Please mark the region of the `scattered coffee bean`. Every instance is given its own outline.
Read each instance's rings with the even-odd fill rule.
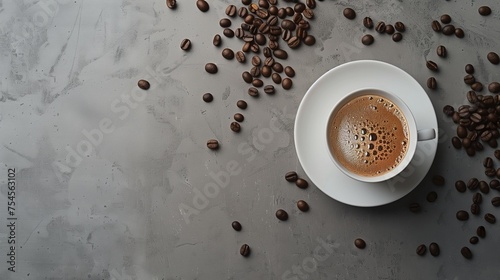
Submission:
[[[227,18],[222,18],[221,20],[220,18],[219,24],[222,28],[226,28],[231,26],[231,20]]]
[[[176,7],[176,0],[166,0],[166,4],[169,9],[175,9]]]
[[[448,14],[444,14],[440,17],[440,21],[444,24],[449,24],[451,21],[451,16],[448,15]]]
[[[402,22],[398,21],[399,22],[396,22],[394,26],[397,31],[400,32],[405,32],[405,26]]]
[[[242,225],[237,221],[233,221],[231,225],[232,225],[232,228],[236,231],[241,231],[242,229]]]
[[[390,24],[386,24],[385,29],[385,33],[389,34],[390,35],[394,34],[395,30],[394,26]]]
[[[476,178],[472,178],[468,181],[467,186],[467,188],[470,190],[474,190],[478,188],[479,184],[479,180]]]
[[[489,92],[494,93],[500,93],[500,83],[498,82],[493,82],[489,84],[488,87]]]
[[[273,55],[278,58],[281,59],[287,59],[288,55],[286,51],[279,49],[277,49],[273,51]]]
[[[242,4],[245,5],[250,5],[252,2],[252,0],[241,0]]]
[[[452,116],[455,111],[453,107],[450,105],[445,105],[443,108],[443,113],[447,116]]]
[[[467,211],[461,210],[459,210],[456,214],[456,218],[461,221],[464,221],[469,219],[469,215]]]
[[[430,77],[429,79],[428,77],[427,83],[427,87],[430,89],[436,89],[437,87],[437,82],[435,78],[434,77]]]
[[[461,28],[456,28],[454,32],[455,36],[458,38],[464,38],[465,34],[464,35],[464,30]]]
[[[493,159],[490,157],[486,157],[483,161],[483,165],[485,168],[489,168],[493,167]]]
[[[278,209],[275,214],[275,215],[279,220],[284,221],[288,220],[288,214],[285,210],[281,209]]]
[[[241,128],[240,124],[237,122],[232,122],[230,125],[230,129],[234,132],[240,132]]]
[[[306,6],[311,9],[315,9],[316,7],[316,1],[314,0],[306,0]]]
[[[142,79],[138,81],[138,87],[144,90],[148,90],[150,87],[150,83],[147,81]]]
[[[434,242],[432,242],[429,246],[429,250],[431,255],[434,256],[438,256],[440,253],[440,249],[438,244]]]
[[[438,46],[436,51],[438,56],[445,58],[447,55],[447,51],[445,47],[441,45],[439,46]]]
[[[229,49],[230,48],[225,48],[224,50],[223,48],[222,55],[225,59],[232,60],[234,57],[235,56],[233,50]]]
[[[464,138],[466,138],[468,131],[467,133],[467,128],[461,125],[457,126],[457,136],[463,139]]]
[[[280,73],[282,73],[284,69],[283,68],[282,64],[278,62],[275,62],[272,66],[272,68],[275,72]]]
[[[235,34],[233,30],[229,28],[225,28],[223,31],[223,35],[224,35],[229,38],[233,38]]]
[[[207,147],[212,150],[217,150],[219,147],[219,142],[215,139],[211,139],[207,141]]]
[[[205,93],[202,98],[203,98],[203,102],[204,101],[207,103],[209,103],[213,101],[213,99],[214,99],[212,94],[210,93]]]
[[[419,203],[415,202],[413,204],[412,202],[409,206],[409,210],[414,213],[416,213],[420,211],[421,209],[421,207]]]
[[[464,181],[460,180],[459,180],[455,182],[455,187],[457,191],[462,193],[466,191],[466,185]]]
[[[473,258],[472,257],[472,253],[471,250],[467,247],[462,247],[461,251],[461,255],[462,254],[464,258],[469,259]]]
[[[471,86],[471,89],[477,92],[481,92],[483,89],[483,87],[482,83],[478,82],[474,82]]]
[[[251,250],[249,246],[250,245],[244,244],[243,244],[240,249],[240,254],[245,257],[248,257],[250,254]]]
[[[465,67],[465,72],[469,74],[473,74],[474,73],[474,69],[473,65],[469,64],[468,63]]]
[[[434,202],[436,201],[438,196],[436,192],[432,191],[428,193],[426,197],[426,200],[429,202]]]
[[[476,193],[474,194],[472,199],[473,203],[478,204],[480,204],[482,201],[482,197],[481,193]]]
[[[462,147],[462,143],[458,137],[454,136],[453,138],[452,136],[452,145],[455,147],[453,148],[460,149]]]
[[[218,72],[218,69],[216,64],[212,63],[207,63],[205,66],[205,71],[211,74],[214,74]],[[204,1],[202,0],[197,0],[200,1]]]
[[[355,238],[354,244],[357,248],[362,249],[364,249],[366,247],[366,243],[363,239],[359,238],[357,238],[356,240]]]
[[[250,73],[254,78],[260,77],[261,73],[260,68],[256,66],[255,66],[251,68]],[[254,80],[252,78],[252,84]]]
[[[294,10],[295,12],[300,14],[301,13],[306,9],[306,5],[304,3],[300,3],[300,2],[294,5]]]
[[[494,153],[495,158],[499,159],[500,161],[500,150],[495,150]]]
[[[256,56],[253,56],[251,61],[252,65],[256,66],[260,66],[261,62],[261,60],[259,56],[255,55]]]
[[[434,20],[431,25],[432,29],[436,32],[441,32],[442,28],[440,23],[436,20]]]
[[[264,88],[264,92],[269,95],[271,95],[275,93],[275,89],[273,85],[266,85]]]
[[[220,46],[221,44],[221,36],[218,34],[216,34],[213,39],[213,45],[216,46]]]
[[[375,29],[377,32],[383,34],[381,33],[385,33],[385,29],[386,27],[385,22],[381,21],[379,22],[378,22],[375,28]]]
[[[235,17],[237,13],[237,9],[235,5],[228,5],[226,8],[225,13],[230,17]]]
[[[301,178],[298,178],[295,182],[297,187],[302,188],[300,189],[304,189],[308,188],[308,182],[305,180]]]
[[[242,100],[238,100],[237,103],[237,107],[244,110],[248,107],[246,106],[248,106],[246,101]]]
[[[375,26],[374,25],[373,20],[369,17],[365,17],[363,20],[363,24],[366,28],[371,29]]]
[[[293,84],[292,80],[289,78],[284,78],[282,81],[282,85],[283,89],[287,90],[291,88]]]
[[[500,205],[500,197],[496,196],[498,197],[493,197],[491,200],[491,204],[496,207],[499,207]]]
[[[270,57],[267,57],[264,62],[264,65],[270,67],[272,67],[275,63],[275,62],[274,58]]]
[[[442,29],[442,33],[445,35],[449,36],[454,34],[455,32],[455,27],[452,25],[445,25]]]
[[[500,188],[500,181],[496,179],[492,180],[491,179],[489,186],[490,184],[490,188],[496,190]]]
[[[470,85],[474,84],[476,81],[475,82],[475,77],[473,75],[469,74],[465,76],[464,77],[464,83]]]
[[[479,14],[483,16],[487,16],[491,14],[491,12],[492,12],[490,7],[486,6],[480,6],[478,10]]]
[[[200,11],[205,12],[207,12],[209,9],[209,4],[204,0],[197,0],[196,3],[196,5]]]
[[[374,40],[374,37],[372,35],[368,34],[367,34],[363,36],[361,40],[363,45],[369,45],[373,44]]]
[[[477,244],[479,242],[479,238],[476,236],[472,236],[469,240],[470,243],[473,244]]]
[[[312,35],[307,35],[303,40],[304,44],[310,46],[314,45],[316,41],[315,37]]]
[[[498,54],[494,52],[490,52],[487,54],[487,58],[489,62],[495,65],[496,65],[500,63],[500,58]]]
[[[476,230],[477,237],[478,236],[482,238],[485,238],[486,236],[486,231],[484,226],[479,226]]]
[[[496,218],[493,214],[489,213],[488,213],[486,214],[485,214],[484,218],[488,223],[493,224],[496,222]]]
[[[284,70],[285,74],[289,77],[293,77],[295,76],[295,72],[293,68],[289,66],[286,66]]]
[[[261,70],[261,72],[262,76],[266,77],[270,77],[272,73],[272,68],[268,66],[264,65]]]
[[[426,67],[430,70],[436,72],[439,70],[438,67],[438,66],[434,61],[428,60],[430,61],[426,61]]]
[[[191,41],[188,39],[183,39],[180,45],[180,47],[181,49],[186,51],[190,49],[191,47]]]
[[[298,202],[297,200],[297,206],[299,210],[303,212],[307,212],[309,209],[309,207],[308,203],[303,200],[299,200]]]
[[[346,18],[351,20],[355,19],[356,15],[356,12],[351,8],[345,8],[343,11],[344,18],[345,16]]]
[[[416,254],[420,256],[426,255],[425,254],[427,250],[427,248],[425,244],[420,244],[417,248],[416,250]]]
[[[259,92],[257,88],[253,87],[250,87],[248,90],[248,94],[253,97],[257,97],[259,96]]]
[[[241,51],[237,51],[235,55],[237,61],[241,63],[245,63],[246,62],[246,58],[245,54]]]
[[[434,184],[438,186],[443,186],[445,183],[445,178],[443,176],[439,175],[434,175],[432,179],[433,184]]]
[[[244,71],[242,74],[242,76],[243,80],[247,83],[251,83],[253,79],[252,73],[251,75],[248,71]]]
[[[285,180],[289,182],[296,182],[298,178],[298,174],[294,171],[290,171],[285,174]]]
[[[474,204],[471,204],[470,210],[473,215],[479,215],[480,213],[480,208],[479,204],[472,203]]]
[[[484,194],[488,194],[490,189],[490,188],[487,182],[483,181],[480,181],[479,184],[479,188],[480,192]]]
[[[239,122],[243,122],[244,120],[244,116],[240,113],[235,113],[233,117],[235,121]]]

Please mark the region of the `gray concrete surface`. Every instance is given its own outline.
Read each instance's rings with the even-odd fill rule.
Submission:
[[[456,193],[453,185],[456,179],[484,178],[481,161],[493,152],[489,148],[472,159],[449,145],[456,127],[440,112],[446,103],[457,107],[465,102],[464,65],[469,62],[476,66],[478,79],[485,83],[500,79],[498,66],[490,65],[485,58],[487,51],[500,51],[500,4],[495,0],[473,1],[318,1],[310,33],[317,37],[317,45],[292,51],[286,64],[294,67],[297,73],[292,91],[278,90],[277,95],[251,99],[239,74],[250,66],[224,60],[211,42],[214,34],[223,32],[217,23],[230,1],[211,1],[208,13],[197,11],[194,1],[179,1],[177,10],[168,10],[164,1],[88,0],[0,0],[0,159],[1,163],[0,228],[0,279],[478,279],[499,279],[498,252],[500,244],[498,223],[490,226],[479,216],[462,223],[455,219],[456,210],[469,208],[472,195]],[[297,159],[293,139],[293,122],[299,103],[310,85],[326,71],[342,63],[359,59],[376,59],[391,63],[407,71],[423,85],[431,73],[425,68],[425,59],[439,62],[438,90],[428,93],[435,107],[441,132],[437,155],[429,174],[413,192],[397,202],[377,208],[357,208],[341,204],[325,195],[313,185],[303,191],[283,180],[286,171],[295,170],[306,177]],[[369,47],[360,46],[360,38],[366,31],[360,23],[364,16],[393,23],[400,19],[408,26],[403,41],[396,44],[389,37],[375,34],[376,43]],[[464,28],[466,36],[462,40],[437,34],[430,29],[430,22],[444,13],[450,14],[455,25]],[[229,127],[237,99],[246,99],[249,105],[241,134],[234,134]],[[8,215],[8,169],[16,169],[15,216]],[[440,243],[441,255],[437,257],[415,255],[417,244]],[[475,246],[467,243],[479,225],[486,225],[487,237]],[[144,77],[153,85],[146,95],[136,89],[136,82]],[[359,15],[354,22],[341,17],[345,6],[352,6]],[[216,76],[205,73],[202,66],[209,61],[219,64],[219,72]],[[223,146],[216,152],[209,151],[205,145],[209,138],[218,138]],[[483,203],[483,212],[499,213],[488,201],[498,193],[492,190]],[[476,10],[482,4],[491,5],[494,11],[490,17],[480,17]],[[278,208],[287,209],[291,218],[281,223],[273,215]],[[311,206],[310,212],[302,213],[294,206],[298,199],[305,199]],[[9,271],[10,247],[12,238],[15,242],[15,272]],[[449,58],[443,59],[436,57],[435,49],[440,43],[448,48]],[[430,182],[435,173],[446,177],[446,185],[438,188]],[[251,245],[252,253],[248,259],[239,256],[239,248],[244,243]],[[475,257],[468,261],[460,255],[460,247],[469,245]],[[193,41],[192,51],[184,52],[178,46],[185,37]],[[357,236],[366,239],[367,249],[357,250],[352,243]],[[223,45],[237,50],[242,44],[237,40],[223,38]],[[410,202],[420,202],[423,211],[415,215],[408,210]],[[436,203],[425,202],[426,194],[433,189],[439,194]],[[201,101],[203,92],[212,92],[216,98],[210,105]],[[242,222],[243,230],[236,233],[230,226],[233,219]],[[15,239],[11,234],[8,217],[16,217]],[[269,139],[258,135],[271,127],[275,128]],[[222,183],[215,180],[228,172],[228,163],[233,171]],[[219,183],[207,197],[199,194]]]

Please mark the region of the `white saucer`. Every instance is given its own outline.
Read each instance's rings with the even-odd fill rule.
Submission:
[[[397,200],[409,193],[418,185],[428,172],[436,154],[438,139],[418,142],[415,155],[407,168],[397,176],[387,181],[376,183],[365,183],[352,179],[339,170],[329,156],[326,144],[326,136],[325,131],[329,115],[335,104],[346,94],[362,88],[376,88],[397,94],[408,106],[413,113],[418,129],[434,128],[438,136],[438,130],[437,121],[433,106],[425,91],[416,80],[404,71],[392,65],[383,62],[370,60],[362,60],[347,63],[333,68],[318,79],[309,89],[301,102],[296,116],[294,137],[297,154],[302,167],[314,184],[327,195],[340,202],[354,206],[369,207],[387,204]]]

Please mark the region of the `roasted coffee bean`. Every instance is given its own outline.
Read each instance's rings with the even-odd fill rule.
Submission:
[[[302,188],[300,189],[304,189],[308,188],[308,182],[305,180],[301,178],[298,178],[295,182],[297,187]]]
[[[278,209],[275,214],[275,215],[279,220],[284,221],[288,220],[288,214],[285,210],[281,209]]]
[[[138,81],[138,87],[144,90],[148,90],[150,87],[150,83],[147,81],[143,79],[142,79]]]
[[[459,125],[458,127],[457,125],[457,136],[461,138],[462,138],[462,139],[467,137],[467,129],[463,126]]]
[[[473,74],[474,73],[474,69],[473,65],[469,64],[468,63],[465,67],[465,72],[469,74]]]
[[[230,129],[234,132],[240,132],[241,128],[240,124],[237,122],[232,122],[230,125]]]
[[[386,26],[384,22],[383,21],[379,21],[381,22],[378,22],[375,28],[375,29],[377,32],[383,34],[381,33],[385,33],[385,28]]]
[[[485,168],[489,168],[493,167],[493,159],[490,157],[486,157],[483,161],[483,165]]]
[[[453,122],[456,124],[458,124],[460,120],[460,116],[458,112],[454,112],[451,117],[452,117]]]
[[[215,139],[211,139],[207,141],[207,147],[212,150],[217,150],[219,147],[219,142]]]
[[[494,93],[500,93],[500,83],[498,82],[493,82],[489,84],[488,87],[489,92]]]
[[[261,74],[260,69],[259,67],[255,66],[251,68],[250,73],[252,76],[253,77],[255,78],[260,77]],[[253,80],[252,81],[253,83]]]
[[[346,18],[351,20],[355,19],[356,15],[356,12],[351,8],[345,8],[343,11],[344,18],[345,16]]]
[[[278,14],[278,10],[280,10],[276,7],[277,1],[278,0],[271,0],[270,3],[271,5],[268,10],[270,15],[276,15]],[[276,2],[276,4],[273,3]]]
[[[472,236],[469,240],[470,243],[473,244],[477,244],[479,242],[479,238],[476,236]]]
[[[293,77],[295,76],[295,72],[293,68],[289,66],[286,66],[284,70],[285,74],[289,77]]]
[[[263,81],[259,79],[255,79],[252,81],[252,85],[255,87],[262,87],[263,85]]]
[[[237,51],[235,55],[237,61],[241,63],[245,63],[246,62],[246,58],[245,54],[241,51]]]
[[[443,113],[447,116],[452,116],[455,111],[453,107],[450,105],[445,105],[443,108]]]
[[[228,5],[226,8],[225,13],[230,17],[235,17],[237,13],[237,9],[235,5]]]
[[[398,42],[402,40],[403,39],[403,35],[401,33],[397,32],[392,35],[392,39],[394,42]]]
[[[313,9],[317,8],[316,7],[316,1],[314,0],[306,0],[306,4],[308,8]]]
[[[264,9],[268,9],[269,7],[270,6],[268,1],[266,0],[259,0],[258,3],[259,6]]]
[[[221,36],[218,34],[216,34],[213,39],[213,45],[216,46],[220,46],[221,42]]]
[[[257,88],[253,87],[250,87],[248,90],[248,94],[253,97],[257,97],[259,96],[259,92]]]
[[[420,256],[426,255],[425,254],[427,250],[426,246],[427,245],[421,244],[417,247],[416,252],[416,254]]]
[[[237,28],[235,31],[235,37],[241,39],[245,37],[245,31],[241,28]]]
[[[281,27],[286,30],[294,31],[296,27],[296,25],[293,21],[286,19],[281,22]]]
[[[373,44],[374,40],[374,37],[372,36],[373,35],[367,34],[363,36],[361,40],[362,44],[367,45],[369,45]]]
[[[295,13],[293,17],[292,16],[292,21],[297,24],[303,19],[303,17],[301,13]]]
[[[454,33],[457,38],[464,38],[465,34],[464,35],[464,30],[460,28],[456,28],[454,32]]]
[[[292,36],[292,32],[289,30],[284,30],[281,35],[282,39],[285,41],[286,41],[290,40]]]
[[[223,35],[229,38],[235,37],[233,36],[235,35],[233,30],[229,28],[225,28],[223,31]]]
[[[258,4],[256,3],[251,3],[248,7],[249,11],[253,13],[255,13],[259,8]]]
[[[244,110],[246,109],[248,105],[246,101],[242,100],[238,100],[236,106],[237,104],[237,107]]]
[[[474,123],[478,123],[482,122],[482,116],[478,113],[473,113],[472,115],[471,113],[470,120]],[[482,140],[484,141],[488,141],[489,139],[487,140]],[[489,133],[489,131],[484,131],[487,132]],[[490,134],[491,136],[491,133]]]
[[[483,89],[483,87],[482,83],[478,82],[476,82],[471,85],[471,89],[477,92],[481,92]]]
[[[462,147],[462,143],[458,137],[454,136],[453,138],[452,136],[452,145],[455,147],[453,148],[460,149]]]
[[[246,7],[240,7],[238,11],[238,15],[240,18],[244,18],[248,15],[248,11]]]
[[[244,42],[249,43],[250,43],[250,44],[254,42],[254,36],[252,35],[244,35],[242,38]]]
[[[421,209],[421,207],[419,203],[413,202],[415,203],[411,203],[409,206],[409,210],[414,213],[416,213],[420,211]]]
[[[480,6],[478,10],[479,14],[483,16],[487,16],[491,14],[491,12],[492,12],[490,7],[486,6]]]
[[[278,36],[282,34],[282,28],[278,26],[270,26],[270,30],[269,31],[271,35],[273,35]],[[274,41],[276,41],[275,39]]]
[[[493,224],[496,222],[496,218],[493,214],[489,213],[488,213],[486,214],[485,214],[484,218],[488,223]]]
[[[472,198],[473,203],[478,204],[480,204],[482,201],[482,197],[481,193],[475,193]],[[484,182],[483,180],[482,182]]]
[[[254,21],[255,17],[255,16],[251,14],[247,14],[244,19],[244,22],[247,24],[252,25]]]
[[[242,74],[242,76],[243,80],[247,83],[251,83],[253,79],[253,77],[248,71],[244,71]]]
[[[266,85],[264,88],[264,92],[267,94],[271,95],[275,93],[275,89],[273,85]]]
[[[245,257],[248,257],[250,254],[251,250],[249,246],[250,245],[244,244],[243,244],[240,249],[240,254]]]
[[[399,22],[396,22],[394,26],[397,31],[401,32],[405,32],[405,26],[402,22],[398,21]]]
[[[491,200],[491,204],[496,207],[499,207],[500,205],[500,197],[496,196],[498,197],[493,197]]]
[[[272,68],[268,66],[264,65],[261,70],[261,72],[262,76],[266,77],[270,77],[272,73]]]
[[[438,244],[434,242],[432,242],[429,246],[429,251],[432,256],[438,256],[440,253],[440,249]]]
[[[209,6],[208,2],[207,2],[204,0],[197,0],[196,3],[196,5],[200,11],[205,12],[207,12],[209,10]]]
[[[366,28],[371,29],[375,26],[374,25],[373,20],[369,17],[365,17],[363,20],[363,24]]]
[[[264,47],[263,49],[263,53],[264,57],[266,57],[267,58],[272,56],[272,50],[268,47]]]
[[[176,0],[166,0],[166,4],[169,9],[175,9],[176,7]]]
[[[393,25],[389,24],[386,24],[385,29],[385,33],[389,34],[390,35],[394,34],[395,30]]]
[[[470,210],[473,215],[479,215],[480,213],[480,208],[479,204],[472,203],[474,204],[471,204]]]
[[[309,209],[309,205],[304,200],[300,200],[298,201],[297,202],[297,208],[301,211],[303,212],[307,212]]]
[[[464,77],[464,83],[469,84],[467,85],[471,85],[475,83],[475,77],[473,75],[469,74],[465,76]]]
[[[357,248],[362,249],[364,249],[366,247],[366,243],[363,239],[359,238],[357,238],[356,240],[355,238],[354,244]]]
[[[226,28],[231,26],[231,20],[227,18],[222,18],[221,20],[220,18],[219,24],[222,28]]]
[[[485,175],[489,177],[494,177],[496,174],[496,170],[493,168],[486,168],[485,171]]]
[[[428,60],[430,61],[426,61],[426,67],[430,70],[436,72],[439,70],[438,66],[434,61]]]
[[[261,64],[261,60],[259,56],[255,55],[256,56],[253,56],[251,61],[252,65],[256,66],[260,66]]]
[[[468,181],[467,186],[467,188],[470,190],[476,190],[478,188],[479,184],[479,180],[476,178],[472,178]]]
[[[430,89],[436,89],[437,87],[437,82],[435,78],[434,77],[430,77],[429,79],[428,77],[427,83],[427,87]]]
[[[297,13],[301,13],[306,9],[306,5],[304,3],[300,3],[300,2],[296,4],[295,3],[294,8],[293,6],[295,12]]]
[[[455,27],[452,25],[445,25],[442,29],[442,33],[445,35],[449,36],[454,34],[455,30]]]
[[[488,194],[490,189],[490,188],[487,182],[483,181],[480,181],[479,184],[479,188],[480,192],[484,194]]]
[[[436,201],[438,196],[436,192],[432,191],[428,193],[426,197],[426,200],[429,202],[434,202]]]
[[[244,115],[243,115],[240,113],[235,113],[233,117],[235,121],[239,122],[243,122],[244,120]]]
[[[462,143],[463,147],[467,149],[471,147],[471,143],[472,143],[470,139],[468,138],[466,138],[462,140]]]
[[[288,55],[286,51],[279,49],[275,49],[277,50],[273,50],[273,54],[276,58],[283,59],[287,59],[288,57]]]
[[[237,231],[241,231],[242,229],[242,228],[241,224],[237,221],[233,221],[231,225],[234,230]]]
[[[487,55],[488,62],[489,60],[491,63],[496,65],[500,63],[500,58],[498,54],[494,52],[489,52]]]
[[[451,16],[448,15],[448,14],[444,14],[440,17],[440,21],[444,24],[449,24],[451,21]]]
[[[203,102],[204,101],[207,103],[209,103],[213,101],[213,95],[210,93],[205,93],[202,98],[203,98]]]
[[[495,150],[494,153],[495,158],[499,159],[500,161],[500,150]]]
[[[464,221],[469,219],[469,215],[467,211],[461,210],[459,210],[456,214],[456,218],[461,221]]]
[[[303,40],[304,44],[310,46],[315,44],[316,40],[314,36],[312,35],[307,35]]]
[[[495,179],[494,179],[490,181],[490,185],[489,183],[491,189],[497,190],[500,186],[500,181]]]
[[[290,89],[292,87],[293,83],[291,79],[289,78],[284,78],[282,81],[282,87],[286,90]]]
[[[292,49],[294,49],[300,46],[301,41],[300,38],[296,37],[297,36],[292,36],[288,41],[288,46]]]
[[[273,73],[271,77],[272,77],[273,82],[277,84],[280,84],[282,81],[281,75],[277,73]]]
[[[477,151],[481,151],[484,150],[484,146],[478,141],[475,141],[473,144],[473,148]]]
[[[283,19],[287,16],[286,9],[284,8],[279,8],[278,11],[277,16],[282,19]]]
[[[252,2],[252,0],[241,0],[242,4],[245,5],[250,5]]]
[[[279,20],[277,16],[272,15],[272,16],[269,17],[266,22],[271,28],[271,26],[275,26],[277,25]]]
[[[443,58],[447,56],[447,52],[446,47],[445,47],[441,45],[439,46],[438,46],[436,51],[438,56],[443,57]]]
[[[261,8],[256,11],[256,15],[260,18],[263,19],[267,19],[269,16],[269,12],[266,10]],[[265,31],[264,33],[266,33]]]
[[[310,29],[310,25],[308,21],[304,19],[302,20],[298,23],[298,27],[302,28],[306,30],[309,30]]]
[[[304,17],[308,19],[313,19],[314,17],[314,11],[311,9],[307,8],[303,13]]]
[[[285,174],[285,180],[289,182],[296,182],[298,178],[298,174],[294,171],[290,171]]]
[[[224,50],[223,48],[222,55],[225,59],[232,60],[234,57],[235,56],[233,50],[229,49],[230,48],[225,48]]]
[[[283,72],[283,68],[282,64],[278,62],[274,62],[273,66],[272,64],[272,68],[275,72],[279,73],[282,73]]]
[[[455,183],[455,187],[457,191],[462,193],[466,191],[466,186],[465,182],[461,180],[457,180]]]
[[[433,184],[434,184],[438,186],[443,186],[445,184],[445,180],[443,176],[439,175],[434,175],[432,179]]]
[[[432,29],[436,32],[441,32],[442,28],[441,29],[441,25],[437,20],[433,20],[431,25]]]
[[[190,40],[186,38],[187,39],[183,39],[180,45],[180,47],[181,49],[186,51],[190,49],[191,47],[191,42]]]
[[[467,259],[471,259],[472,258],[472,254],[471,250],[467,247],[462,247],[461,252],[462,256]]]

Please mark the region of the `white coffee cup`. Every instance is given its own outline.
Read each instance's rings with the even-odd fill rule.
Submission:
[[[339,169],[345,174],[354,179],[364,182],[381,182],[393,178],[405,169],[411,161],[415,153],[418,141],[424,141],[434,139],[436,138],[436,131],[431,128],[417,128],[417,126],[413,114],[409,108],[399,97],[392,93],[382,90],[370,88],[365,88],[354,91],[348,94],[335,105],[329,117],[325,131],[326,132],[325,139],[326,148],[329,153],[332,160]],[[395,167],[380,174],[371,174],[370,176],[366,176],[359,174],[347,169],[336,157],[329,143],[329,127],[331,122],[341,108],[350,101],[356,98],[365,95],[376,95],[388,100],[398,107],[406,120],[408,135],[408,140],[406,152],[404,156]]]

